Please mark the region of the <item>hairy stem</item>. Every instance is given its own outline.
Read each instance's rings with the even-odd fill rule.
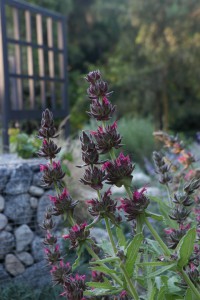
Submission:
[[[129,277],[125,268],[122,262],[120,265],[120,268],[123,274],[127,284],[129,288],[129,291],[133,298],[133,299],[138,300],[139,300],[139,297],[135,288]],[[106,227],[109,237],[113,250],[116,256],[117,253],[117,250],[113,237],[109,222],[109,221],[106,217],[105,220]]]
[[[85,247],[88,252],[94,259],[99,260],[100,260],[100,259],[96,253],[95,253],[91,247],[91,245],[86,244]],[[123,283],[121,279],[119,278],[118,277],[118,276],[114,274],[110,274],[110,277],[114,279],[120,286],[123,286]],[[109,269],[105,264],[102,264],[102,265],[104,268]]]
[[[147,218],[145,216],[144,221],[149,229],[154,238],[159,244],[161,248],[162,248],[165,255],[170,256],[171,254],[170,250],[168,248],[164,242],[162,240],[151,224]]]
[[[196,288],[193,283],[188,276],[184,270],[182,268],[181,274],[183,278],[187,284],[196,296],[198,300],[199,298],[200,300],[200,293]]]

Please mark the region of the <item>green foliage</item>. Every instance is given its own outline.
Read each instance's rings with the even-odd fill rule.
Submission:
[[[144,157],[151,158],[153,150],[155,149],[154,139],[152,133],[154,130],[153,125],[150,120],[146,119],[136,118],[132,118],[128,117],[130,118],[123,118],[119,120],[118,125],[119,131],[123,137],[122,142],[125,146],[126,150],[127,153],[131,154],[133,161],[140,163],[142,166]]]
[[[178,262],[178,266],[181,268],[188,264],[188,261],[193,252],[195,240],[196,240],[196,230],[194,227],[189,230],[188,231],[183,238],[182,238],[177,246]]]
[[[10,133],[10,142],[11,152],[15,152],[16,153],[21,157],[26,159],[30,158],[35,157],[37,156],[36,152],[38,151],[41,145],[41,141],[38,139],[36,139],[34,134],[30,135],[29,135],[25,133],[19,133],[18,130],[11,130]]]
[[[148,119],[126,117],[128,118],[123,118],[118,121],[118,130],[122,137],[122,143],[124,146],[124,151],[131,156],[133,161],[140,164],[142,166],[144,162],[144,157],[151,159],[152,153],[155,149],[155,145],[153,135],[154,128],[152,122]],[[91,119],[90,123],[84,126],[84,130],[88,130],[89,131],[96,127],[95,121]]]

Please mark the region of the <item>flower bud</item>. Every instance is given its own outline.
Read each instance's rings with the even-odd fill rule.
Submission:
[[[90,168],[90,167],[85,170],[84,176],[81,180],[80,178],[80,182],[84,184],[84,185],[88,185],[92,188],[96,190],[98,190],[102,189],[103,185],[102,183],[105,179],[105,171],[102,170],[97,168],[98,167]]]
[[[106,170],[107,175],[106,179],[108,184],[114,184],[119,187],[121,187],[123,185],[129,186],[131,185],[132,177],[132,171],[134,170],[134,166],[131,162],[129,156],[124,156],[123,153],[120,153],[120,154],[117,159],[116,159],[113,161],[108,161],[102,165],[102,170]]]
[[[122,139],[120,135],[117,131],[117,122],[115,122],[111,125],[109,125],[104,128],[106,129],[103,129],[100,125],[98,128],[96,132],[95,131],[91,132],[94,137],[95,141],[96,140],[97,149],[101,155],[107,153],[113,148],[117,149],[121,147],[121,139]]]

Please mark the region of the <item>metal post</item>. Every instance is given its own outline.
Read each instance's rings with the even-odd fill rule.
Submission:
[[[64,67],[63,65],[64,71],[64,84],[63,93],[62,106],[66,112],[66,116],[69,116],[69,109],[68,90],[68,78],[67,73],[68,75],[67,68],[67,30],[67,18],[65,17],[63,17],[62,22],[62,36],[63,40],[64,56]],[[69,137],[70,131],[70,127],[69,120],[67,120],[65,127],[65,136],[68,137]],[[67,98],[64,98],[65,97]]]
[[[6,31],[6,27],[5,6],[5,0],[1,0],[0,3],[0,56],[0,100],[2,112],[2,126],[3,148],[3,152],[8,152],[9,150],[9,138],[8,134],[9,116],[9,90],[8,69],[8,63],[7,50]]]

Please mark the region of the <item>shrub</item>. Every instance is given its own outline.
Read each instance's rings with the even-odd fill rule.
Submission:
[[[130,300],[149,299],[177,299],[182,300],[199,299],[200,273],[199,269],[200,261],[200,199],[199,194],[200,182],[199,173],[196,169],[191,170],[195,159],[179,139],[162,132],[156,132],[155,136],[163,142],[176,161],[176,165],[167,157],[161,153],[154,151],[153,157],[159,182],[165,187],[168,193],[168,197],[160,199],[148,195],[146,186],[136,190],[132,185],[132,173],[134,169],[134,164],[128,155],[124,155],[123,152],[116,156],[115,150],[122,147],[120,134],[118,130],[117,122],[109,122],[115,109],[108,99],[109,94],[107,83],[103,81],[99,71],[92,71],[85,77],[89,84],[87,92],[90,99],[90,116],[101,122],[97,129],[89,134],[83,131],[80,138],[83,164],[79,167],[85,170],[80,182],[94,190],[97,194],[91,199],[87,199],[88,211],[93,218],[92,222],[78,222],[73,210],[80,204],[72,198],[63,181],[65,176],[60,161],[56,160],[56,156],[60,149],[54,141],[56,134],[52,112],[47,109],[43,112],[39,136],[43,141],[39,155],[48,158],[49,162],[40,166],[41,172],[43,172],[43,185],[48,188],[54,185],[57,194],[50,196],[51,205],[47,210],[42,227],[47,232],[44,240],[46,257],[51,269],[51,273],[53,282],[64,287],[62,295],[69,300],[102,299]],[[76,250],[77,258],[72,265],[65,261],[53,230],[54,226],[53,216],[63,215],[66,221],[67,231],[62,237],[70,242],[70,247]],[[85,250],[90,254],[91,278],[73,272],[79,267]],[[107,232],[102,241],[98,241],[90,235],[90,229],[100,222],[104,224]],[[126,193],[122,198],[116,200],[112,198],[111,188],[107,189],[107,185],[120,187],[124,186]],[[166,242],[161,238],[154,228],[152,220],[162,222],[165,226]],[[151,200],[158,204],[161,215],[152,213],[147,208]],[[130,234],[126,236],[123,231],[123,222],[128,226]],[[154,239],[146,238],[144,227],[150,232]],[[102,160],[101,154],[110,154],[110,159]]]

